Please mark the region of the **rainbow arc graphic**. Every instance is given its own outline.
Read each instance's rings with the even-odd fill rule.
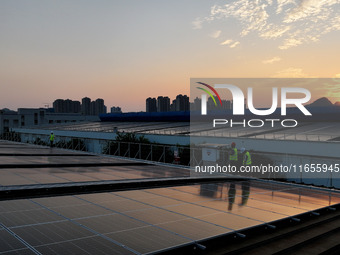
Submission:
[[[201,82],[197,82],[197,83],[206,87],[210,89],[217,97],[222,107],[222,101],[219,95],[215,89],[211,86],[205,83]],[[217,105],[217,103],[212,93],[208,90],[204,88],[198,87],[197,88],[204,91],[205,92],[211,97],[215,104],[216,107]]]

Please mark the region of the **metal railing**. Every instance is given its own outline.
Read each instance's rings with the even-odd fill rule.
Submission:
[[[63,149],[92,152],[98,154],[111,155],[117,157],[122,157],[157,162],[187,166],[202,166],[204,163],[202,159],[202,146],[179,146],[150,143],[143,143],[116,141],[103,139],[87,138],[80,138],[61,136],[56,136],[54,147]],[[279,165],[283,163],[288,164],[292,163],[299,165],[307,163],[318,163],[322,162],[328,165],[340,163],[338,158],[319,158],[311,156],[296,155],[273,153],[263,153],[252,151],[251,153],[254,164],[268,164]],[[49,146],[49,136],[45,135],[29,134],[7,133],[1,137],[1,139],[18,142],[33,144],[43,146]],[[314,180],[314,184],[329,186],[335,186],[334,184],[340,177],[338,173],[329,172],[322,177],[324,179],[323,184]],[[220,149],[218,153],[221,159],[217,163],[221,165],[228,164],[228,149]],[[297,182],[301,182],[308,183],[311,178],[301,173],[296,173],[293,178]],[[277,175],[267,175],[265,178],[275,179],[276,178],[285,178],[281,174]]]
[[[55,139],[52,146],[51,145],[50,141],[49,136],[43,135],[30,135],[31,139],[26,139],[22,137],[23,135],[22,133],[18,134],[19,133],[9,132],[11,133],[6,133],[1,136],[0,139],[17,142],[19,142],[37,145],[43,146],[47,146],[53,147],[70,150],[87,151],[86,146],[85,140],[80,138],[64,137],[62,136]]]
[[[178,146],[161,144],[151,143],[140,143],[132,142],[114,141],[105,139],[91,138],[81,138],[65,136],[55,136],[53,147],[57,148],[90,152],[98,154],[112,155],[113,156],[140,159],[150,161],[174,164],[188,166],[190,165],[190,150],[189,146]],[[11,141],[37,145],[42,146],[50,146],[49,136],[45,135],[18,133],[7,133],[0,137],[0,139]]]
[[[319,134],[293,133],[282,133],[270,132],[263,134],[264,133],[257,134],[253,132],[247,132],[237,131],[233,132],[223,131],[214,131],[208,130],[210,131],[203,131],[193,132],[190,134],[196,136],[219,137],[240,138],[245,137],[249,139],[256,139],[277,140],[281,140],[304,141],[329,141],[336,138],[340,139],[340,135]]]

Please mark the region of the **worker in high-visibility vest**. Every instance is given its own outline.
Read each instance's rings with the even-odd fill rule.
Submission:
[[[242,147],[240,151],[243,155],[243,163],[242,161],[243,166],[250,166],[252,163],[251,156],[248,150],[246,150],[243,146],[243,149]]]
[[[55,136],[52,130],[49,138],[50,143],[50,147],[53,147],[55,138]]]
[[[236,143],[234,142],[232,142],[231,145],[231,150],[229,152],[229,164],[232,166],[237,166],[238,164],[238,151],[236,147]]]

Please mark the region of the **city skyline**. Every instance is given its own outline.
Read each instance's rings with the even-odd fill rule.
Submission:
[[[102,114],[107,113],[107,108],[105,104],[104,105],[104,100],[100,98],[97,99],[92,101],[90,97],[84,97],[81,101],[66,99],[67,100],[61,99],[56,99],[53,103],[53,108],[55,113],[80,113],[83,115],[98,115]]]
[[[338,66],[340,30],[339,0],[319,1],[314,0],[290,1],[224,1],[218,0],[214,2],[199,0],[160,2],[152,0],[131,2],[119,1],[73,2],[62,0],[57,2],[32,0],[25,2],[13,0],[0,2],[0,30],[3,36],[0,44],[1,64],[0,73],[1,81],[0,108],[42,107],[47,103],[51,105],[55,98],[103,98],[108,105],[119,105],[125,111],[145,111],[145,98],[165,95],[174,99],[178,93],[190,95],[190,77],[235,77],[239,78],[262,77],[298,77],[302,78],[319,77],[340,78],[340,70]],[[340,101],[340,84],[316,93],[313,100],[325,96],[333,102]]]

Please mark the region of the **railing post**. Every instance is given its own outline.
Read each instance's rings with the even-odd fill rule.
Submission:
[[[151,148],[150,146],[151,152],[151,161],[153,161],[153,145],[151,143]]]
[[[165,163],[165,145],[163,145],[163,158],[164,156],[163,160],[164,158],[163,162]]]

